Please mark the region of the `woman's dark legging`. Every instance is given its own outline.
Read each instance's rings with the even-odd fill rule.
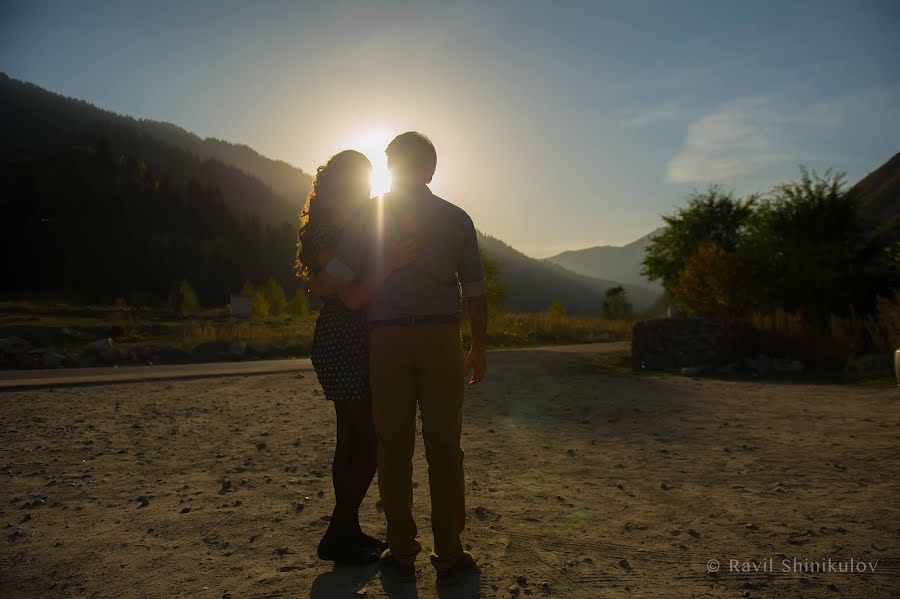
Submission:
[[[337,424],[337,437],[333,465],[333,481],[336,503],[326,536],[357,536],[362,534],[359,522],[359,508],[373,480],[377,466],[377,443],[372,419],[371,402],[367,400],[342,400],[333,402],[335,407]]]

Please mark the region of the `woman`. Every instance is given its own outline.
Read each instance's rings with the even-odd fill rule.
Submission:
[[[337,438],[333,464],[333,482],[336,502],[328,529],[317,547],[320,559],[352,564],[375,562],[387,544],[364,533],[360,528],[358,511],[376,471],[377,445],[372,418],[368,376],[368,326],[363,308],[383,281],[394,271],[415,259],[415,246],[408,242],[392,248],[382,266],[354,285],[336,290],[324,298],[316,324],[312,349],[312,362],[326,398],[334,403],[337,422]],[[318,169],[301,219],[298,237],[296,268],[298,276],[312,280],[328,263],[340,238],[342,230],[352,215],[370,199],[370,182],[371,164],[363,154],[352,150],[338,153]]]

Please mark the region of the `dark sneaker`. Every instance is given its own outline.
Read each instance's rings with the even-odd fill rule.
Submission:
[[[437,585],[442,587],[456,584],[469,573],[474,572],[478,570],[476,560],[470,552],[464,551],[461,557],[451,566],[447,570],[437,572]]]
[[[389,544],[385,541],[375,538],[360,531],[357,536],[357,540],[360,545],[370,548],[375,551],[380,555],[389,548]]]
[[[358,544],[355,538],[328,539],[326,538],[319,543],[317,550],[317,554],[320,559],[326,561],[333,561],[337,563],[348,565],[364,565],[373,563],[378,561],[379,557],[379,552],[368,546]]]
[[[414,562],[406,563],[397,561],[395,557],[391,552],[391,549],[387,549],[381,554],[380,561],[382,575],[399,582],[412,582],[416,580],[416,571]]]

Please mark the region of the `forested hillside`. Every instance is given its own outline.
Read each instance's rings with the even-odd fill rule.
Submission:
[[[76,148],[37,158],[4,162],[0,168],[0,182],[5,192],[0,200],[0,270],[5,294],[77,300],[87,302],[109,302],[120,297],[132,303],[161,303],[177,281],[186,277],[205,305],[220,305],[247,280],[260,282],[272,275],[290,291],[300,286],[292,272],[295,232],[293,225],[262,225],[258,218],[236,218],[227,206],[219,189],[193,181],[178,187],[139,160],[113,153],[102,143],[96,148]]]
[[[582,275],[637,285],[657,291],[662,291],[658,284],[650,281],[640,273],[646,249],[654,236],[663,231],[661,227],[624,246],[598,246],[577,250],[566,251],[546,260]]]
[[[298,213],[310,188],[311,176],[284,162],[267,159],[247,146],[201,138],[173,124],[134,119],[0,75],[0,127],[5,132],[0,144],[0,176],[6,193],[0,199],[3,294],[100,302],[123,298],[131,302],[161,303],[180,280],[187,279],[205,305],[221,305],[247,281],[259,283],[272,277],[290,293],[302,286],[292,271]],[[555,265],[527,257],[497,239],[481,237],[485,255],[500,267],[505,309],[515,311],[541,311],[557,300],[571,313],[600,314],[604,292],[619,282],[575,274]],[[629,300],[639,309],[649,307],[659,294],[642,286],[625,284]]]
[[[185,186],[191,180],[219,189],[226,204],[239,216],[257,216],[265,223],[276,225],[295,221],[310,187],[310,176],[285,163],[267,159],[245,146],[238,146],[217,140],[204,140],[174,125],[136,119],[100,109],[88,103],[56,94],[31,84],[15,80],[0,73],[0,128],[4,133],[0,143],[0,159],[7,160],[42,156],[80,146],[93,147],[100,140],[106,140],[114,152],[134,157],[147,165],[176,188]]]
[[[600,314],[605,291],[620,283],[577,274],[551,263],[526,256],[499,240],[482,234],[478,236],[480,245],[489,258],[500,266],[500,278],[505,294],[504,307],[509,310],[529,312],[542,311],[555,301],[561,302],[570,314]],[[660,294],[652,290],[637,285],[624,285],[628,299],[639,310],[649,308]]]

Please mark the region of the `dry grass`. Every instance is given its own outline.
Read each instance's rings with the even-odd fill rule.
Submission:
[[[268,345],[290,346],[292,354],[307,353],[311,345],[315,326],[316,313],[300,317],[273,317],[235,323],[229,319],[227,307],[200,310],[185,317],[177,317],[169,312],[144,308],[128,310],[122,306],[90,306],[55,303],[0,302],[0,337],[15,336],[26,338],[36,346],[55,347],[59,350],[77,349],[93,339],[111,336],[121,345],[146,345],[169,346],[188,350],[204,343],[243,340]],[[613,321],[585,316],[568,316],[557,313],[494,313],[489,319],[488,342],[490,347],[512,347],[624,340],[630,338],[631,321]],[[469,338],[468,325],[461,327],[467,343]]]
[[[627,320],[609,320],[587,316],[570,316],[542,313],[499,313],[490,315],[488,330],[488,344],[492,347],[506,347],[579,343],[589,343],[626,340],[630,338],[632,322]],[[464,325],[463,332],[464,338],[468,341],[468,329]]]
[[[896,292],[892,298],[879,297],[877,313],[862,317],[851,308],[846,318],[831,314],[824,324],[815,324],[809,321],[802,312],[790,313],[777,309],[770,313],[753,315],[752,320],[754,327],[765,335],[767,344],[778,350],[773,355],[787,351],[792,357],[810,364],[838,370],[846,370],[854,359],[865,353],[889,353],[900,346],[900,292]]]

